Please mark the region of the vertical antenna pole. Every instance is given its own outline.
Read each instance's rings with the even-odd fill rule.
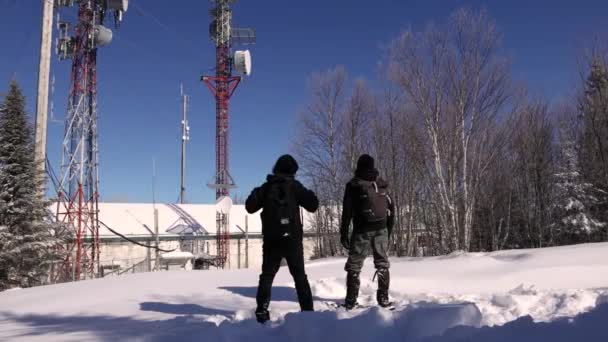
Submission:
[[[185,203],[185,195],[186,191],[185,184],[186,153],[186,145],[189,138],[189,128],[187,118],[187,96],[183,93],[183,85],[181,86],[182,108],[182,137],[181,160],[181,176],[180,199],[180,203],[183,204]]]
[[[155,209],[156,199],[155,201],[156,183],[156,172],[155,159],[153,156],[152,161],[152,183],[153,181],[152,188],[152,196],[153,206]]]
[[[155,268],[154,266],[155,271],[161,270],[159,263],[160,259],[159,248],[159,232],[158,215],[158,211],[156,207],[155,191],[156,185],[156,174],[155,157],[152,161],[153,182],[152,195],[153,199],[154,231],[156,243],[155,248],[156,246],[155,253]]]

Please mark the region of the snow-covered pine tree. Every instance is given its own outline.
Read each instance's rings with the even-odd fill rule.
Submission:
[[[557,244],[568,244],[585,242],[589,241],[606,227],[606,223],[600,221],[594,214],[594,210],[606,197],[606,193],[585,180],[582,176],[579,162],[579,158],[575,139],[567,128],[563,127],[560,130],[560,146],[558,166],[555,176],[555,192],[554,232]]]
[[[44,187],[45,177],[35,166],[32,132],[25,111],[25,99],[17,83],[13,81],[3,103],[0,104],[0,291],[12,287],[26,287],[40,284],[48,272],[50,262],[60,258],[58,246],[62,242],[57,236],[60,226],[47,220],[46,203],[42,195]]]
[[[600,57],[596,57],[591,61],[589,74],[584,85],[584,92],[581,97],[579,104],[579,110],[581,118],[582,127],[581,142],[581,153],[580,157],[581,167],[584,177],[589,181],[605,190],[608,190],[608,62],[604,59]]]

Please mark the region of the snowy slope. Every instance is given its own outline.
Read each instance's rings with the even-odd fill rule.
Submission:
[[[392,312],[374,307],[347,312],[331,309],[324,301],[341,299],[345,296],[343,259],[329,259],[308,263],[307,270],[316,300],[314,313],[299,313],[293,284],[286,268],[282,268],[276,278],[271,307],[272,322],[266,326],[259,325],[253,317],[258,270],[167,272],[140,274],[28,289],[0,292],[0,341],[326,341],[608,341],[608,243],[554,248],[450,255],[445,257],[392,259],[391,296],[399,306]],[[368,259],[362,277],[361,303],[373,305],[375,296],[372,264]]]

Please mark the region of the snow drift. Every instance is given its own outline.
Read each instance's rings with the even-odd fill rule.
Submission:
[[[347,312],[327,306],[326,301],[342,300],[345,294],[343,266],[345,259],[327,259],[308,263],[307,270],[315,298],[316,313],[300,313],[292,281],[286,268],[282,268],[276,278],[272,296],[271,322],[263,327],[254,320],[253,312],[259,270],[169,272],[147,273],[28,289],[0,292],[0,341],[245,341],[442,341],[608,341],[608,243],[602,243],[533,250],[518,250],[489,253],[457,253],[441,257],[392,259],[391,296],[398,306],[394,312],[375,307],[375,285],[372,281],[373,269],[369,260],[363,272],[359,302],[370,307]]]

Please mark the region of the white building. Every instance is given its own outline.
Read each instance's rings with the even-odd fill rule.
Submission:
[[[216,255],[216,205],[192,204],[109,203],[99,203],[100,235],[100,263],[104,274],[143,271],[153,268],[156,259],[155,250],[134,244],[111,232],[104,225],[136,242],[146,245],[154,246],[156,242],[154,215],[154,209],[158,210],[158,237],[161,249],[168,250],[177,249],[176,252],[189,252],[195,255]],[[246,212],[244,205],[233,205],[229,215],[230,251],[226,267],[231,269],[248,268],[261,269],[262,259],[262,246],[261,223],[259,212],[251,215]],[[305,260],[309,259],[313,253],[314,239],[309,236],[305,238],[304,247]],[[305,232],[308,227],[308,213],[303,213]],[[172,260],[174,264],[179,264],[176,257],[167,255],[166,260]],[[162,268],[173,268],[168,264],[164,265],[160,256]]]

